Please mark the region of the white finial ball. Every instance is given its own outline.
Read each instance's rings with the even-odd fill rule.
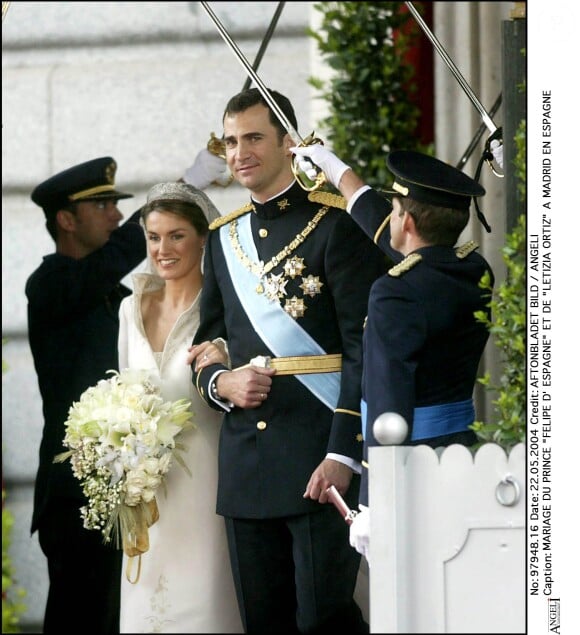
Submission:
[[[398,445],[402,443],[407,436],[408,426],[405,420],[400,414],[392,412],[387,412],[378,416],[375,420],[373,427],[373,433],[378,442],[384,445]]]

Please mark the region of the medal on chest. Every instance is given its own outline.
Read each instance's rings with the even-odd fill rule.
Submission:
[[[255,292],[260,295],[264,294],[270,302],[281,301],[287,294],[286,286],[289,280],[301,276],[307,266],[302,258],[293,253],[306,239],[309,234],[314,230],[329,208],[324,205],[313,218],[296,237],[266,263],[262,261],[255,262],[251,260],[242,247],[238,236],[237,221],[233,220],[230,224],[229,233],[232,248],[238,259],[257,279]],[[299,287],[305,296],[313,297],[321,292],[322,284],[317,276],[302,277],[302,283]],[[294,318],[303,317],[306,307],[303,299],[295,297],[286,300],[284,308],[288,314]],[[275,274],[272,270],[283,263],[283,271]]]

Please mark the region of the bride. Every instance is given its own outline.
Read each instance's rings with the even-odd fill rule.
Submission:
[[[123,575],[121,586],[121,633],[157,632],[180,633],[243,633],[237,604],[227,548],[224,520],[215,513],[217,482],[217,453],[222,414],[209,408],[200,398],[192,383],[191,369],[187,364],[189,347],[199,324],[200,297],[203,277],[201,263],[209,222],[220,215],[205,193],[183,182],[159,183],[149,191],[142,215],[148,248],[148,263],[153,272],[133,274],[134,293],[123,300],[120,309],[119,368],[152,368],[159,378],[163,397],[168,400],[186,398],[191,401],[196,427],[183,433],[180,438],[187,448],[182,454],[191,476],[175,461],[157,497],[159,520],[149,528],[149,550],[143,554],[139,579],[134,585]],[[220,354],[214,345],[212,354]],[[128,557],[124,554],[124,572]]]

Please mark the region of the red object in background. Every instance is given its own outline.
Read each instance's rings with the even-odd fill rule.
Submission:
[[[406,4],[401,3],[401,11],[409,15],[409,20],[404,31],[407,33],[412,29],[418,33],[415,45],[411,47],[404,59],[415,67],[414,83],[416,84],[417,90],[409,96],[410,101],[420,109],[420,115],[416,135],[421,144],[425,146],[434,142],[434,53],[432,44],[424,35],[418,24],[408,10]],[[423,19],[433,32],[433,2],[415,2],[414,6],[420,12]]]

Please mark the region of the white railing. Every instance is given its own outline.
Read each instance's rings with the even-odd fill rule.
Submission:
[[[370,448],[369,455],[370,552],[370,633],[512,633],[525,631],[525,451],[523,443],[513,448],[508,457],[502,448],[494,444],[485,444],[473,455],[469,449],[458,445],[434,450],[426,446],[386,446]]]

